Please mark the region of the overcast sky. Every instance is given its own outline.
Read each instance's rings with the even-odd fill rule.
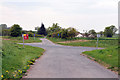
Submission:
[[[0,24],[8,24],[6,25],[11,26],[14,24],[18,24],[25,30],[34,30],[36,26],[41,26],[41,23],[42,21],[47,29],[50,25],[51,27],[53,23],[58,23],[59,25],[60,26],[64,28],[73,27],[77,29],[78,31],[83,32],[83,30],[87,30],[94,29],[98,32],[99,31],[103,31],[105,27],[112,25],[118,26],[118,1],[120,0],[18,0],[1,0],[0,5]]]

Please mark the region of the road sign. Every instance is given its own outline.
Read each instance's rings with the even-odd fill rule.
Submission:
[[[27,40],[28,38],[28,34],[22,34],[23,40],[23,49],[24,47],[24,40]]]
[[[97,37],[100,37],[102,35],[98,34],[97,33]]]
[[[22,34],[22,37],[24,37],[24,34]]]
[[[59,34],[58,35],[59,37]]]
[[[34,35],[34,41],[35,39],[35,33]]]
[[[28,38],[28,34],[24,34],[24,40],[27,40]]]

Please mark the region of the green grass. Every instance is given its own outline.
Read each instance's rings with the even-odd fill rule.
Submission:
[[[83,46],[92,47],[96,47],[97,43],[96,42],[98,41],[94,40],[90,40],[92,41],[84,42],[78,42],[64,43],[58,43],[58,44],[70,46]],[[105,48],[114,46],[118,46],[118,40],[99,40],[98,47],[102,47]]]
[[[46,38],[55,43],[57,42],[68,41],[66,39],[56,38],[48,37]]]
[[[5,36],[2,38],[7,39],[9,39],[14,42],[17,43],[23,43],[23,38],[21,37],[13,37]],[[34,37],[29,37],[29,39],[28,40],[24,40],[24,43],[31,43],[38,42],[42,42],[39,37],[36,37],[34,41]]]
[[[29,70],[29,65],[33,64],[33,62],[43,54],[44,50],[44,49],[38,47],[34,47],[25,45],[25,48],[23,48],[23,46],[19,44],[17,44],[10,40],[5,40],[4,39],[3,44],[2,51],[3,49],[2,58],[2,72],[3,78],[21,78],[23,74],[27,71],[28,68]],[[14,40],[13,38],[12,40]],[[19,43],[19,40],[18,41]]]
[[[79,36],[77,39],[77,37],[69,39],[56,38],[48,37],[46,38],[55,43],[64,41],[68,41],[79,40],[94,40],[90,38],[81,38],[83,37],[79,38]]]
[[[117,46],[115,47],[109,48],[101,50],[100,50],[86,51],[82,53],[85,54],[94,58],[96,58],[94,60],[102,64],[103,64],[103,65],[108,67],[108,69],[112,69],[114,71],[118,71],[118,47]]]
[[[79,40],[97,40],[97,38],[93,39],[93,38],[79,37],[71,38],[72,39],[68,39],[56,38],[48,37],[46,38],[55,43],[64,41],[68,41]],[[115,37],[112,38],[102,37],[98,39],[101,40],[118,40],[118,38],[113,38]]]

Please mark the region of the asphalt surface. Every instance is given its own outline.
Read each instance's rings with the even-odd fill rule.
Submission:
[[[50,41],[46,39],[41,39],[42,41],[42,43],[25,43],[25,45],[28,45],[38,47],[44,48],[46,50],[43,55],[42,55],[40,59],[36,59],[38,60],[36,61],[34,66],[33,64],[27,73],[27,76],[24,76],[24,78],[115,78],[119,77],[113,72],[105,68],[99,64],[89,59],[84,56],[80,55],[83,51],[89,51],[97,49],[93,47],[78,47],[66,46],[55,44]],[[99,49],[101,49],[100,47]]]

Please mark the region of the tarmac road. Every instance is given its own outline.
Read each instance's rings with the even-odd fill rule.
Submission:
[[[35,63],[35,65],[32,65],[28,72],[27,71],[27,76],[24,76],[24,78],[117,78],[118,76],[118,75],[111,71],[105,68],[99,64],[81,55],[80,55],[83,51],[87,51],[94,50],[97,48],[91,47],[78,47],[66,46],[55,44],[50,41],[46,39],[41,39],[42,41],[42,43],[25,43],[25,45],[28,45],[32,46],[44,48],[46,50],[43,55],[42,55],[40,59],[38,59]],[[101,49],[103,48],[98,48]]]

